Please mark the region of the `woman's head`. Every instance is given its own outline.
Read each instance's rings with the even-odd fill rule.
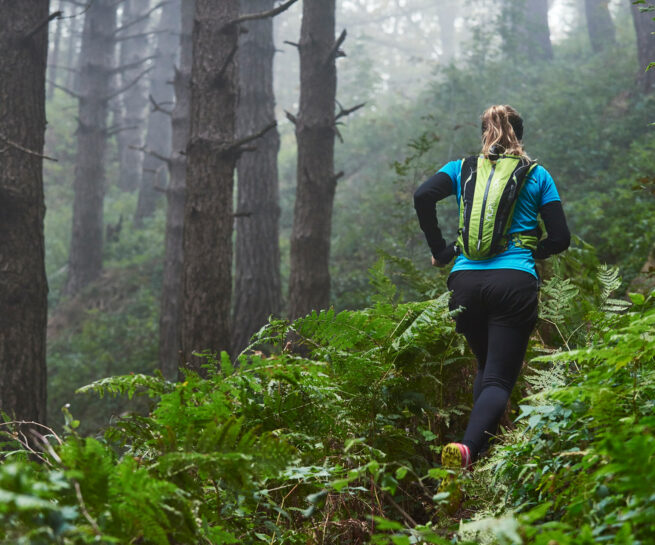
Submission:
[[[521,140],[523,135],[523,122],[521,117],[515,109],[508,105],[494,105],[485,110],[482,116],[482,153],[485,157],[489,158],[491,148],[495,145],[501,147],[501,153],[526,157]]]

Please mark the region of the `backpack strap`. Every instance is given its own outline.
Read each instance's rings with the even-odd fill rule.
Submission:
[[[500,228],[504,228],[504,232],[500,233],[500,242],[501,251],[508,248],[510,242],[514,242],[515,246],[532,250],[536,249],[538,241],[538,234],[537,229],[528,230],[514,233],[507,235],[509,229],[519,195],[525,183],[534,169],[537,165],[537,161],[522,160],[520,164],[513,174],[516,180],[516,185],[514,188],[514,194],[509,196],[508,202],[510,207],[502,212],[508,216],[500,219],[502,223],[497,226]]]
[[[461,173],[460,204],[460,214],[457,244],[459,250],[467,254],[469,250],[468,245],[468,232],[470,221],[471,207],[474,196],[476,180],[478,155],[466,157],[462,161]]]

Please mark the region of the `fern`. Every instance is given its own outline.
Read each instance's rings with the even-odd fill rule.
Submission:
[[[142,390],[151,398],[158,397],[175,389],[175,384],[167,381],[161,377],[157,377],[143,374],[132,374],[128,375],[110,377],[98,380],[90,384],[79,388],[75,393],[88,393],[93,392],[99,395],[101,398],[108,394],[113,396],[126,395],[130,400],[138,391]]]
[[[565,279],[555,276],[544,282],[541,288],[541,297],[539,313],[540,318],[557,326],[564,326],[566,319],[570,312],[573,302],[579,294],[579,289],[572,282],[569,278]]]
[[[601,289],[600,307],[604,312],[612,314],[618,314],[623,312],[631,306],[631,303],[621,299],[613,298],[610,296],[620,288],[622,280],[619,274],[619,268],[610,266],[603,264],[598,268],[597,276]]]

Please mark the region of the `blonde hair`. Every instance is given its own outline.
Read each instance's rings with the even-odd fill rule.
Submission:
[[[525,152],[521,141],[522,133],[522,120],[520,115],[515,109],[508,105],[494,105],[485,110],[482,116],[482,154],[489,159],[490,152],[490,148],[495,145],[501,146],[503,154],[515,155],[530,159]],[[515,128],[519,131],[519,135],[516,134]]]

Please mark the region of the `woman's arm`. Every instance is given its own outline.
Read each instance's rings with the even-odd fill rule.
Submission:
[[[547,233],[547,238],[539,242],[536,250],[534,254],[536,259],[543,259],[566,250],[570,244],[570,233],[563,210],[562,205],[560,201],[551,201],[542,207],[539,212],[544,222]]]
[[[438,172],[420,186],[414,194],[414,205],[418,218],[420,226],[425,235],[433,257],[438,260],[439,253],[446,248],[446,243],[439,228],[438,223],[436,209],[436,203],[441,200],[452,194],[453,188],[452,181],[449,175],[443,172]]]

